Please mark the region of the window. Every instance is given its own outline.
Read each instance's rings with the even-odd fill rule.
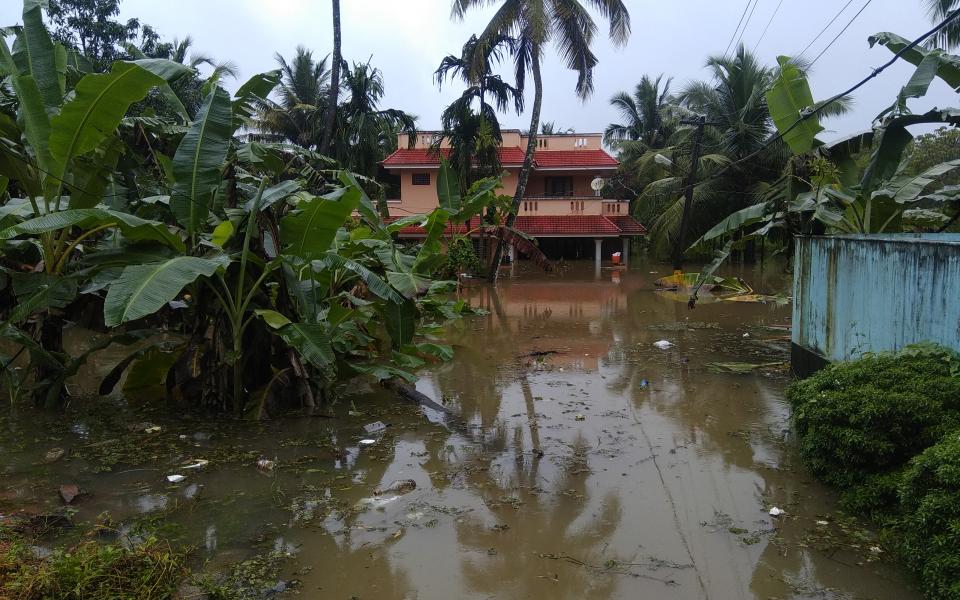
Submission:
[[[563,177],[545,177],[545,196],[552,197],[573,196],[573,178],[569,176]]]
[[[430,185],[430,173],[412,173],[412,184],[417,186]]]

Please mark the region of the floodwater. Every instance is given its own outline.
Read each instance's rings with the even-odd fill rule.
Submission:
[[[695,309],[653,289],[653,280],[670,272],[668,266],[637,263],[628,271],[594,271],[590,264],[547,276],[521,266],[495,288],[479,284],[463,291],[472,304],[488,312],[450,326],[446,338],[457,350],[454,360],[423,373],[417,389],[446,406],[448,414],[398,404],[387,392],[361,384],[345,385],[333,419],[289,419],[257,424],[172,419],[129,398],[102,401],[99,410],[72,409],[66,417],[16,410],[3,418],[0,510],[49,511],[58,504],[56,485],[74,482],[90,493],[77,501],[74,521],[95,521],[106,510],[114,524],[153,514],[191,545],[210,571],[268,549],[291,554],[284,577],[297,580],[300,597],[347,599],[569,599],[919,598],[908,577],[869,536],[837,513],[833,495],[808,476],[791,446],[788,406],[785,402],[788,304],[702,303]],[[780,266],[739,273],[759,291],[776,294],[789,288]],[[714,372],[717,361],[767,364],[748,374]],[[417,485],[411,492],[374,495],[375,488],[411,478]],[[381,420],[387,429],[370,435],[362,425]],[[43,457],[52,448],[64,448],[66,456],[51,462]],[[276,462],[268,473],[253,466],[258,457]],[[109,357],[99,357],[90,374],[109,369]],[[205,469],[183,470],[197,458],[211,461]],[[187,478],[172,486],[163,477],[176,472]],[[674,345],[666,350],[653,345],[663,339]]]

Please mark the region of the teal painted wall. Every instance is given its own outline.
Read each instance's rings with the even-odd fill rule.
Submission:
[[[792,335],[793,343],[830,361],[847,360],[869,352],[895,351],[914,343],[930,341],[960,350],[960,234],[896,234],[892,235],[809,236],[797,238],[794,269],[794,293]]]

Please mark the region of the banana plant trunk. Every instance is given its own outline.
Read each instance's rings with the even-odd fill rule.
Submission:
[[[531,67],[534,80],[534,100],[527,146],[523,166],[520,172],[516,191],[506,223],[507,228],[513,226],[525,193],[530,173],[532,169],[537,140],[543,92],[540,59],[540,48],[534,44],[531,54]],[[499,236],[490,267],[488,278],[489,282],[496,282],[502,258],[505,242],[503,238]]]
[[[333,48],[330,90],[328,97],[328,105],[325,117],[325,124],[319,153],[327,156],[332,138],[338,102],[340,82],[341,44],[340,0],[332,0],[334,44]]]

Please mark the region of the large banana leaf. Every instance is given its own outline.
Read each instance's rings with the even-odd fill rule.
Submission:
[[[323,261],[315,261],[315,264],[319,263],[323,266],[327,266],[346,269],[357,274],[371,292],[382,299],[392,302],[399,303],[404,301],[404,297],[397,293],[384,279],[361,264],[352,260],[347,259],[334,252],[327,252]]]
[[[32,76],[37,85],[45,108],[52,110],[60,106],[63,100],[65,82],[66,54],[63,47],[54,44],[43,22],[42,7],[46,3],[39,0],[25,0],[23,11],[23,27],[14,44],[14,58],[21,74]],[[58,59],[59,54],[63,60]]]
[[[180,99],[166,80],[163,83],[159,84],[159,90],[164,99],[174,110],[184,123],[190,123],[190,115]],[[126,44],[126,48],[129,54],[136,59],[141,60],[149,58],[135,44]]]
[[[900,57],[918,67],[931,55],[937,57],[937,65],[936,74],[955,90],[960,90],[960,56],[945,53],[938,49],[927,49],[922,46],[915,46]],[[888,32],[881,32],[867,38],[871,46],[880,45],[887,47],[892,53],[898,53],[909,45],[910,41],[898,35]]]
[[[78,293],[78,284],[76,278],[55,276],[44,273],[11,273],[13,289],[18,301],[10,314],[9,323],[19,323],[35,312],[51,308],[63,308],[70,304],[76,297]]]
[[[265,189],[260,199],[259,206],[259,210],[262,211],[268,208],[277,202],[285,199],[293,195],[301,189],[300,184],[292,180],[287,180]],[[256,199],[252,198],[245,204],[244,208],[249,211],[253,210]]]
[[[196,119],[182,140],[175,154],[172,165],[175,182],[170,202],[170,208],[178,220],[187,230],[192,237],[208,216],[215,192],[221,181],[221,170],[224,164],[234,130],[232,120],[230,97],[223,89],[216,87],[207,97]]]
[[[377,231],[381,231],[384,227],[382,218],[371,200],[365,192],[353,173],[344,170],[339,173],[339,179],[344,186],[354,188],[360,192],[358,211],[365,223]]]
[[[70,187],[70,196],[69,207],[76,209],[94,207],[104,199],[105,192],[113,180],[113,175],[116,170],[118,162],[125,149],[125,145],[118,136],[114,135],[105,139],[93,153],[76,159],[72,183]]]
[[[940,177],[960,167],[960,159],[939,164],[918,175],[912,176],[901,175],[887,182],[885,186],[873,193],[874,197],[884,197],[891,198],[898,203],[902,204],[915,201],[926,188]]]
[[[234,122],[233,126],[236,129],[243,125],[243,120],[251,118],[255,113],[258,100],[267,98],[280,81],[281,73],[278,69],[254,75],[237,90],[232,105],[232,110]]]
[[[318,197],[302,194],[301,199],[295,210],[282,219],[280,225],[281,239],[287,252],[306,260],[320,258],[330,247],[339,228],[343,226],[348,217],[359,206],[360,194],[358,189],[352,186],[338,189],[327,195]]]
[[[431,283],[430,279],[412,272],[404,272],[386,271],[387,281],[397,290],[407,298],[414,298],[420,294],[428,290]]]
[[[690,246],[690,250],[694,249],[698,246],[709,241],[743,229],[744,228],[761,221],[767,216],[768,207],[768,203],[764,202],[744,208],[735,212],[724,219],[705,233],[695,242]]]
[[[415,334],[418,312],[416,304],[413,300],[407,300],[401,303],[389,303],[385,309],[385,323],[387,331],[391,338],[392,348],[398,349],[411,342]]]
[[[106,326],[115,326],[153,314],[179,295],[183,288],[202,276],[209,277],[228,264],[228,259],[210,259],[188,256],[180,256],[164,262],[145,265],[127,266],[120,276],[109,288],[104,305],[104,317]]]
[[[441,163],[439,173],[437,179],[437,190],[440,207],[452,213],[458,212],[461,208],[462,200],[460,189],[459,177],[446,159],[441,158]]]
[[[255,310],[256,314],[265,321],[274,333],[299,352],[302,357],[315,366],[322,368],[332,365],[335,360],[335,356],[332,349],[328,325],[323,323],[312,324],[291,322],[287,317],[273,310]]]
[[[0,239],[10,239],[23,234],[34,235],[63,229],[75,226],[85,230],[109,224],[113,224],[120,229],[125,237],[132,241],[157,241],[181,252],[185,251],[185,246],[179,237],[170,232],[164,223],[142,219],[128,213],[98,208],[72,209],[48,214],[28,220],[0,231]]]
[[[771,88],[767,91],[766,96],[770,114],[777,128],[783,135],[784,140],[795,154],[804,154],[812,148],[815,137],[823,128],[814,116],[798,123],[803,111],[814,104],[813,96],[806,78],[789,57],[781,56],[777,58],[780,65],[779,74]]]
[[[77,84],[74,97],[64,105],[61,113],[51,120],[50,152],[64,170],[68,161],[74,157],[91,151],[116,130],[131,104],[144,98],[149,90],[188,71],[187,67],[173,61],[157,59],[147,59],[133,62],[116,61],[110,73],[88,74]]]

